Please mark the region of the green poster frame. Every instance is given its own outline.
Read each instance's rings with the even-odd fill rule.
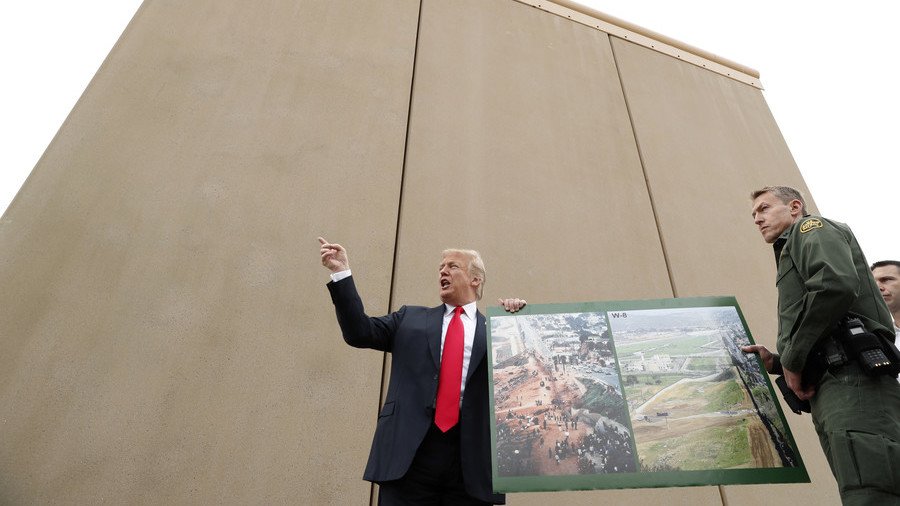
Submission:
[[[733,347],[743,344],[754,344],[753,339],[736,299],[732,296],[622,301],[613,301],[549,304],[530,304],[515,314],[508,313],[499,307],[487,308],[487,323],[489,379],[491,420],[492,475],[495,492],[516,492],[668,487],[742,484],[783,483],[806,483],[810,480],[796,444],[776,396],[775,390],[758,357],[739,362]],[[709,416],[742,418],[733,425],[747,428],[741,424],[749,418],[768,429],[769,437],[766,441],[781,459],[770,467],[748,467],[744,465],[736,468],[672,470],[663,467],[659,470],[644,470],[642,456],[638,448],[640,436],[636,436],[633,426],[635,416],[630,407],[619,355],[615,328],[627,325],[620,318],[637,317],[664,313],[652,313],[647,310],[685,310],[702,311],[708,307],[710,314],[723,307],[733,307],[737,315],[743,335],[723,331],[719,334],[724,344],[721,359],[709,359],[718,365],[731,357],[731,366],[717,365],[719,371],[735,369],[731,376],[739,391],[751,399],[753,409],[747,409],[736,415],[734,411],[718,411],[695,416]],[[547,374],[549,363],[546,356],[546,347],[538,360],[536,345],[529,349],[534,363],[543,367],[539,378],[536,364],[530,374],[516,371],[527,371],[529,367],[506,364],[498,369],[495,363],[495,331],[502,334],[504,322],[524,320],[500,320],[506,318],[523,318],[550,315],[569,315],[573,318],[586,313],[598,314],[590,316],[596,321],[601,313],[605,319],[608,335],[596,340],[604,343],[610,353],[615,356],[615,374],[618,380],[618,392],[627,418],[627,423],[615,423],[610,418],[610,425],[618,437],[631,447],[620,451],[624,459],[623,470],[611,471],[596,471],[595,461],[602,458],[605,466],[606,457],[594,457],[600,448],[591,447],[590,458],[586,448],[583,459],[580,448],[577,454],[566,452],[567,458],[576,458],[580,469],[582,461],[591,463],[583,473],[553,474],[527,471],[537,465],[553,467],[549,464],[540,464],[539,459],[548,459],[552,464],[554,457],[554,443],[540,438],[541,447],[537,455],[533,453],[538,435],[542,433],[539,418],[543,416],[543,430],[547,431],[547,417],[550,412],[553,421],[559,425],[562,416],[566,416],[565,446],[568,451],[569,435],[568,415],[563,401],[548,407],[534,400],[530,407],[535,409],[528,414],[513,414],[514,406],[510,407],[510,399],[497,389],[510,388],[508,384],[502,386],[503,377],[499,380],[494,376],[502,371],[510,375],[518,375],[521,383],[542,379]],[[504,431],[503,441],[505,450],[504,466],[501,470],[498,448],[498,428],[501,424]],[[605,422],[602,430],[598,430],[600,423],[586,430],[582,422],[582,433],[607,434]],[[512,359],[529,361],[528,354],[519,353],[511,356],[504,356],[500,364]],[[521,447],[526,457],[510,456],[509,447]],[[498,398],[504,399],[507,414],[496,412]],[[668,431],[669,412],[658,412],[656,422],[662,418]],[[682,338],[672,329],[672,337],[667,337],[665,341],[674,343]],[[497,341],[498,349],[509,345],[502,342],[504,335],[498,334]],[[522,336],[518,345],[527,348],[524,332],[520,330],[518,335]],[[620,329],[620,342],[627,343],[625,336],[633,334]],[[651,420],[648,416],[637,420],[646,428]],[[546,397],[543,388],[550,390],[541,380],[540,395]],[[515,471],[511,471],[513,458],[519,466]],[[628,456],[625,452],[630,452],[634,465],[628,464]],[[764,387],[768,393],[767,397],[758,390]],[[769,416],[761,415],[761,404]],[[525,472],[519,471],[524,463],[527,467]],[[518,440],[514,440],[513,431],[517,431]],[[751,390],[748,380],[754,381]],[[530,439],[522,443],[522,437]],[[685,422],[689,427],[694,422]],[[540,320],[533,318],[528,322]],[[731,313],[718,311],[719,314]],[[734,345],[729,347],[728,340]],[[519,406],[523,405],[520,397]]]

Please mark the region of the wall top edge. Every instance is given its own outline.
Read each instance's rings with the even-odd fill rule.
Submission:
[[[514,0],[519,2],[599,30],[614,36],[695,65],[763,90],[758,71],[714,54],[626,21],[569,0]]]

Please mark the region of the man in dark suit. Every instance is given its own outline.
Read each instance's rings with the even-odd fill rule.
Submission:
[[[403,306],[397,312],[381,317],[367,317],[350,273],[348,257],[345,248],[319,237],[322,264],[331,271],[332,280],[328,285],[344,340],[352,346],[390,352],[392,356],[391,375],[386,400],[380,413],[364,479],[380,484],[379,504],[452,505],[504,504],[505,496],[492,490],[489,421],[488,376],[485,317],[476,309],[476,301],[480,299],[485,278],[484,266],[479,254],[472,250],[445,250],[439,270],[440,307]],[[526,303],[518,299],[500,300],[509,311],[517,310]]]

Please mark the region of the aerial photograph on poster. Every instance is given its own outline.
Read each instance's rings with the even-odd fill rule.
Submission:
[[[627,472],[635,470],[633,439],[628,424],[628,412],[619,379],[607,321],[603,313],[571,313],[494,318],[492,336],[499,473],[504,476],[584,474]]]
[[[743,353],[740,348],[753,342],[733,297],[532,305],[516,315],[489,309],[493,460],[494,486],[501,491],[558,490],[809,481],[766,373],[755,355]]]
[[[643,472],[796,466],[796,456],[787,441],[784,427],[757,361],[747,357],[739,347],[750,343],[734,307],[698,307],[611,312],[610,317],[641,468]]]

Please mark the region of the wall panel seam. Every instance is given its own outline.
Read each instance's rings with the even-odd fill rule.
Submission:
[[[759,89],[763,88],[756,70],[664,35],[569,0],[513,0],[603,32],[609,35],[630,41],[646,48],[749,85]]]
[[[639,138],[636,128],[623,78],[619,67],[618,56],[610,36],[607,33],[607,38],[613,57],[613,61],[618,79],[636,148],[650,204],[657,230],[659,240],[669,279],[673,297],[678,297],[678,294],[673,275],[666,245],[662,232],[657,209],[651,189]]]
[[[400,232],[406,169],[409,145],[409,139],[416,71],[418,59],[418,48],[422,17],[422,8],[423,0],[419,0],[416,25],[416,33],[415,37],[407,107],[407,117],[401,166],[395,228],[395,236],[389,288],[387,313],[391,312],[394,305],[395,282],[397,270],[399,238]],[[376,408],[376,418],[386,398],[389,368],[388,353],[382,355],[382,371],[380,391]],[[369,502],[370,506],[375,506],[377,498],[375,494],[375,487],[373,483],[370,487],[370,497]]]

